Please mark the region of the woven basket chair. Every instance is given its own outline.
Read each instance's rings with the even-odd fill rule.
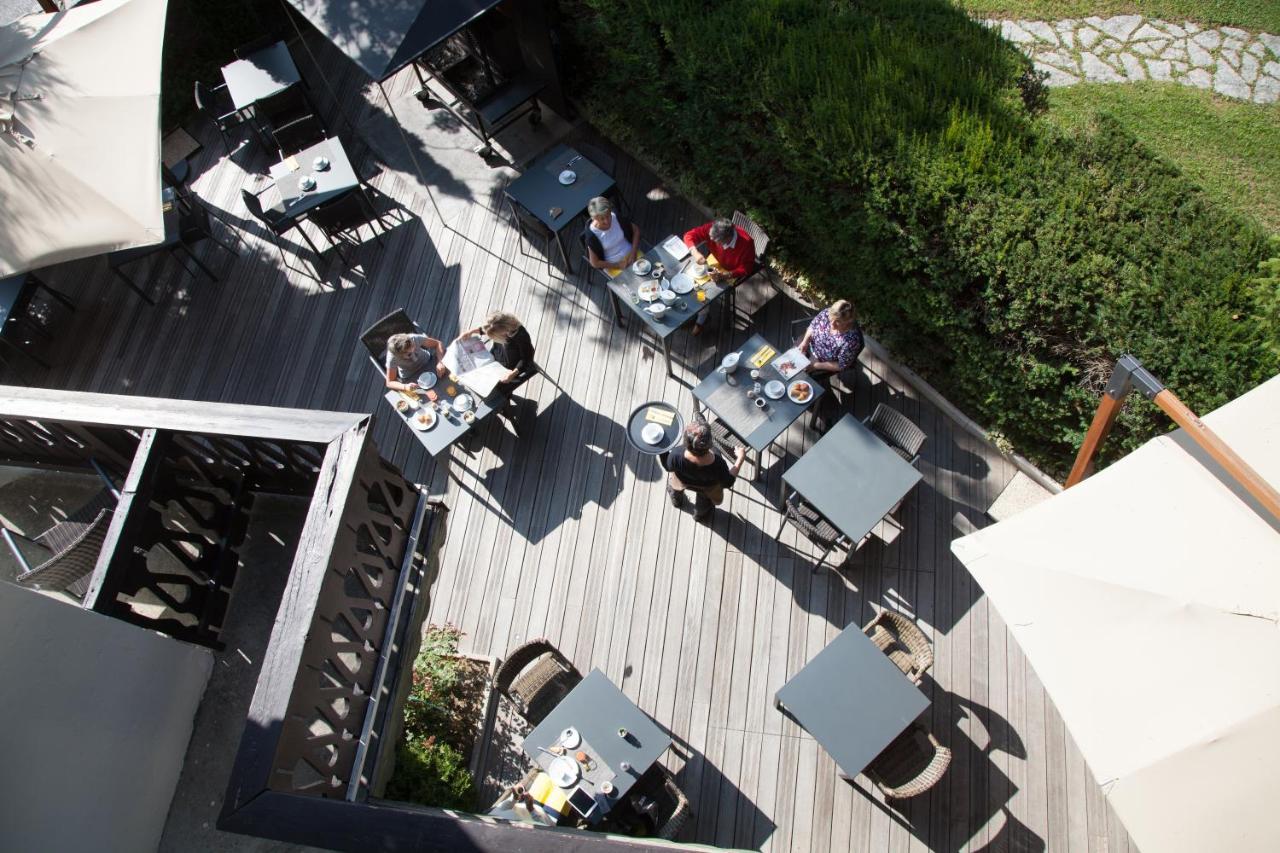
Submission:
[[[876,434],[892,449],[912,465],[917,465],[922,447],[926,439],[925,433],[904,415],[880,402],[873,413],[864,423],[870,430]]]
[[[81,599],[87,590],[89,578],[95,567],[118,499],[109,489],[102,489],[90,502],[30,541],[49,552],[48,559],[32,568],[28,565],[13,541],[11,531],[5,530],[4,537],[13,552],[19,556],[26,569],[15,578],[18,584],[48,591],[66,591]]]
[[[550,712],[583,678],[570,661],[546,638],[537,638],[513,650],[497,671],[495,678],[495,688],[512,702],[525,720],[534,726],[541,722]]]
[[[916,796],[929,790],[943,777],[951,762],[951,751],[940,744],[936,738],[919,723],[914,723],[873,760],[863,773],[876,784],[886,798],[902,799]]]
[[[930,668],[935,658],[927,637],[913,621],[899,613],[889,610],[883,610],[864,627],[863,631],[882,652],[915,684],[920,684],[924,673]]]

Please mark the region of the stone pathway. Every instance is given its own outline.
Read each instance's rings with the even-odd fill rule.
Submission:
[[[1048,86],[1067,86],[1082,82],[1123,82],[1143,80],[1171,81],[1203,89],[1211,89],[1225,96],[1264,104],[1280,101],[1280,36],[1263,33],[1254,34],[1235,27],[1205,28],[1190,22],[1179,24],[1133,15],[1106,18],[1094,17],[1053,21],[987,20],[982,23],[998,30],[1032,59],[1037,69],[1048,73]]]

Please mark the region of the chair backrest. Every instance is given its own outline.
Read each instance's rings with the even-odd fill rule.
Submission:
[[[863,631],[882,652],[886,654],[904,674],[915,683],[919,684],[925,672],[931,667],[934,660],[933,650],[924,632],[909,618],[895,611],[887,610],[882,611],[864,627]]]
[[[732,217],[732,223],[736,226],[742,228],[753,240],[758,261],[764,257],[770,241],[769,235],[746,214],[735,210]]]
[[[255,102],[255,114],[267,121],[273,126],[288,123],[313,113],[299,84],[295,84]]]
[[[659,805],[656,816],[657,824],[655,831],[657,837],[664,840],[674,840],[692,816],[692,812],[689,800],[677,783],[671,771],[662,765],[656,765],[662,776],[662,788],[658,799]]]
[[[403,309],[396,309],[373,324],[360,334],[360,341],[365,347],[372,362],[380,375],[384,375],[387,341],[394,334],[401,333],[420,332],[421,330]]]
[[[308,219],[330,235],[361,227],[369,221],[365,207],[358,191],[354,191],[319,205],[307,213]]]
[[[242,200],[252,216],[257,219],[273,231],[278,231],[277,226],[267,216],[263,208],[259,198],[247,189],[242,188],[241,192]]]
[[[93,519],[78,535],[56,551],[42,564],[17,576],[16,580],[20,585],[29,586],[44,590],[61,591],[93,572],[102,547],[113,512],[111,508],[100,508]]]
[[[923,725],[916,722],[900,735],[868,765],[864,772],[879,788],[886,797],[905,798],[919,795],[927,791],[940,781],[949,766],[951,755]]]
[[[214,107],[214,101],[211,93],[201,81],[198,80],[194,82],[193,95],[196,106],[199,111],[216,120],[219,116]]]
[[[921,450],[926,439],[925,433],[905,416],[880,402],[873,413],[866,421],[866,425],[896,451],[913,465],[917,464]]]
[[[582,676],[568,659],[546,638],[537,638],[513,650],[495,674],[494,689],[514,703],[527,721],[534,725],[541,721],[559,699],[582,680]]]
[[[279,126],[273,126],[272,134],[282,159],[302,151],[324,139],[326,135],[324,127],[314,115],[307,115]]]

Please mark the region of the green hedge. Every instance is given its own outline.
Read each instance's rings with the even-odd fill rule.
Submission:
[[[1124,351],[1134,353],[1195,409],[1210,409],[1277,371],[1277,323],[1256,268],[1267,255],[1266,235],[1256,224],[1212,205],[1196,188],[1111,121],[1068,134],[1030,114],[1044,94],[1021,54],[947,3],[915,0],[726,0],[709,5],[683,0],[561,0],[569,30],[570,83],[601,130],[656,164],[686,191],[721,210],[746,209],[770,231],[779,262],[827,298],[847,296],[857,303],[866,325],[900,357],[966,410],[1056,474],[1068,468],[1112,361]],[[1113,456],[1168,426],[1148,405],[1131,405],[1107,450]]]

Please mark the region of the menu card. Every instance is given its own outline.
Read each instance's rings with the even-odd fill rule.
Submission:
[[[451,344],[446,351],[443,362],[458,379],[465,386],[481,398],[487,398],[510,371],[494,359],[482,340],[477,337],[469,337]]]

